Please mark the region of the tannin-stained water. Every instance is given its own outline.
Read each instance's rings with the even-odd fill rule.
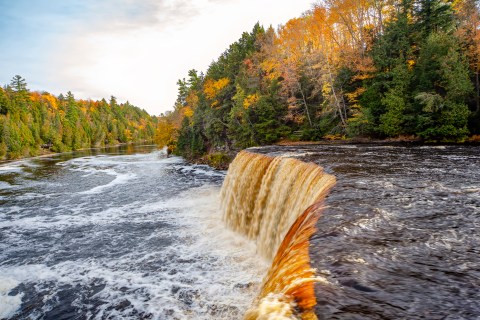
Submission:
[[[327,208],[318,221],[316,234],[312,237],[310,250],[311,264],[325,281],[316,284],[317,305],[314,312],[321,319],[480,319],[480,146],[419,146],[366,144],[362,145],[330,145],[254,148],[249,151],[276,156],[284,156],[315,162],[337,177],[337,182],[326,201]]]
[[[0,165],[0,319],[240,319],[258,292],[260,283],[268,267],[266,261],[256,255],[255,244],[224,227],[219,208],[219,192],[225,173],[203,166],[193,166],[176,157],[166,158],[166,154],[150,146],[128,147],[91,151],[25,160]]]
[[[268,264],[256,252],[254,242],[224,228],[218,206],[220,187],[225,174],[202,166],[190,166],[178,158],[167,158],[149,146],[130,150],[114,149],[99,153],[67,155],[16,162],[0,166],[0,318],[25,319],[240,319],[258,294],[262,295],[261,279],[268,272]],[[316,304],[315,313],[319,319],[478,319],[480,309],[477,298],[480,286],[479,224],[480,198],[480,148],[451,146],[437,147],[418,147],[367,145],[325,145],[301,147],[269,147],[249,149],[254,152],[315,162],[337,177],[337,184],[326,201],[327,208],[316,224],[317,231],[310,240],[308,263],[315,267],[321,281],[315,287]],[[314,230],[307,222],[316,220],[318,211],[308,211],[296,229],[305,236]],[[276,298],[267,295],[263,309],[278,306]],[[286,247],[299,241],[303,246],[306,241],[294,233]]]
[[[316,305],[313,283],[318,280],[310,264],[309,250],[309,238],[315,231],[315,226],[321,211],[323,201],[331,187],[335,184],[335,177],[325,173],[321,167],[312,163],[307,163],[294,159],[279,157],[274,158],[259,154],[242,151],[235,158],[231,164],[222,187],[222,205],[225,221],[229,227],[256,241],[258,253],[268,258],[274,258],[256,300],[246,314],[245,319],[316,319],[312,309]]]

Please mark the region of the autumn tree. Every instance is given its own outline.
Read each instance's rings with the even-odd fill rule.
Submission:
[[[15,76],[10,84],[0,91],[0,158],[15,158],[36,155],[42,152],[41,146],[59,152],[130,141],[137,141],[142,139],[151,140],[155,132],[153,119],[146,112],[127,103],[121,104],[110,101],[110,107],[105,100],[99,101],[90,101],[76,100],[73,93],[69,92],[65,95],[61,94],[58,98],[47,92],[31,92],[27,89],[26,80],[19,76]],[[130,138],[124,137],[126,132]]]
[[[470,120],[470,125],[475,133],[480,133],[480,2],[473,0],[457,0],[454,7],[458,28],[456,32],[461,47],[465,53],[469,67],[471,80],[474,86],[474,90],[469,103],[470,109],[472,112],[472,116]]]

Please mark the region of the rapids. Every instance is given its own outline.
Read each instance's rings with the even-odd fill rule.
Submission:
[[[176,157],[169,158],[152,146],[132,146],[59,155],[0,164],[0,319],[241,319],[255,300],[261,310],[279,307],[278,295],[270,295],[284,278],[281,270],[275,270],[275,266],[299,262],[291,256],[298,248],[308,264],[317,269],[315,314],[321,319],[476,319],[480,314],[478,299],[480,284],[480,147],[454,146],[348,145],[319,145],[311,146],[250,148],[250,152],[314,162],[336,177],[337,183],[324,203],[328,207],[319,215],[319,204],[294,215],[299,217],[283,242],[270,270],[271,258],[279,240],[265,242],[250,232],[244,238],[245,228],[220,212],[220,189],[226,173],[203,166],[191,165]],[[283,203],[294,194],[284,191],[268,195]],[[309,280],[313,275],[311,269],[304,269]],[[295,309],[298,301],[292,301],[289,306]],[[224,223],[237,231],[229,232]]]
[[[164,152],[155,150],[153,146],[124,147],[90,151],[17,161],[0,165],[0,319],[240,319],[257,293],[261,281],[268,268],[267,262],[256,256],[254,243],[223,227],[219,208],[219,195],[225,172],[216,171],[206,166],[189,165],[177,157],[167,158]]]
[[[254,148],[249,150],[274,156],[286,156],[317,163],[337,178],[337,182],[326,201],[327,208],[318,221],[316,234],[312,237],[310,249],[311,264],[325,281],[316,284],[317,305],[315,311],[319,319],[472,319],[480,320],[480,146],[418,146],[365,144],[367,145],[332,145]]]

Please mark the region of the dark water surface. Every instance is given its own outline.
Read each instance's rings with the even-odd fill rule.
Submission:
[[[166,154],[152,146],[124,146],[126,147],[87,151],[19,161],[0,165],[0,318],[21,319],[239,319],[252,300],[266,268],[266,263],[255,257],[254,244],[224,229],[218,204],[219,189],[225,174],[207,167],[187,165],[181,158],[166,158]]]
[[[223,228],[218,203],[219,188],[226,174],[206,167],[189,165],[179,158],[168,158],[153,146],[129,146],[25,160],[0,165],[0,318],[19,319],[239,319],[255,295],[259,282],[266,271],[266,263],[256,256],[254,244]],[[324,145],[310,146],[252,148],[255,152],[294,157],[318,163],[339,180],[327,201],[328,208],[318,223],[319,230],[312,240],[311,254],[314,266],[325,280],[316,286],[317,303],[316,312],[320,319],[480,319],[480,148],[463,146],[418,147],[371,145]]]
[[[320,319],[480,319],[480,147],[466,146],[435,146],[332,145],[326,146],[267,147],[253,150],[272,155],[290,156],[317,163],[336,176],[338,181],[326,203],[329,207],[319,221],[317,234],[313,237],[311,251],[314,266],[326,280],[315,288],[318,301],[316,312]]]

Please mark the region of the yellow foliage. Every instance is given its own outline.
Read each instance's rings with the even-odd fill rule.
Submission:
[[[278,58],[277,60],[270,58],[268,58],[263,61],[260,65],[262,69],[266,74],[266,78],[267,78],[271,81],[278,79],[281,75]]]
[[[204,92],[207,98],[210,99],[214,99],[230,82],[231,81],[227,78],[222,78],[216,81],[211,79],[207,79],[205,82],[204,87]]]
[[[41,97],[39,93],[37,92],[34,92],[30,93],[30,99],[32,102],[36,102],[40,101],[40,97]]]
[[[192,89],[186,98],[186,103],[189,107],[191,109],[195,109],[198,104],[199,99],[196,93]],[[193,110],[192,113],[193,115]]]
[[[127,139],[127,141],[131,141],[132,139],[132,134],[131,130],[127,129],[126,130],[125,128],[124,133]]]
[[[48,103],[50,107],[56,110],[57,108],[58,110],[58,103],[56,97],[53,96],[49,94],[43,94],[42,97],[42,99]]]
[[[175,129],[173,124],[168,120],[168,119],[162,118],[158,124],[155,135],[155,142],[160,146],[168,146],[174,138]]]
[[[322,87],[322,92],[324,96],[329,96],[332,91],[332,87],[330,83],[325,82]]]
[[[323,137],[323,138],[327,140],[346,140],[346,136],[345,135],[337,134],[328,134]]]
[[[411,59],[407,60],[407,66],[409,70],[412,70],[415,64],[415,61]]]
[[[361,87],[350,93],[345,93],[345,95],[350,103],[354,103],[355,105],[358,101],[358,99],[366,90],[366,89],[362,87]]]
[[[244,100],[243,103],[243,107],[246,109],[248,109],[251,105],[256,103],[259,99],[259,95],[256,93],[252,95],[248,95]]]
[[[184,116],[189,118],[193,116],[193,111],[191,107],[187,106],[182,109],[182,112]]]

